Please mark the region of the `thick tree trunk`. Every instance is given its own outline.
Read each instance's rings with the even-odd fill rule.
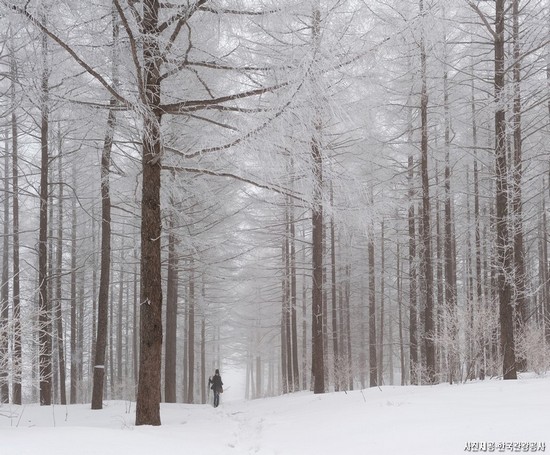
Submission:
[[[161,180],[161,114],[158,108],[161,96],[160,76],[161,64],[157,27],[159,22],[160,2],[156,0],[144,0],[143,5],[143,17],[140,25],[143,34],[150,38],[143,42],[143,55],[144,65],[143,72],[145,95],[148,108],[144,115],[142,156],[141,247],[140,349],[140,364],[136,411],[136,425],[160,425],[161,371],[162,341],[162,287],[161,264],[161,202],[160,198]]]
[[[512,260],[513,246],[509,231],[509,216],[508,169],[506,145],[506,122],[504,98],[505,70],[505,0],[496,0],[495,39],[494,43],[495,51],[495,68],[494,79],[495,101],[495,157],[496,179],[496,235],[497,263],[496,278],[499,300],[501,339],[501,346],[503,357],[503,379],[517,379],[514,328],[514,313],[512,303],[512,288],[511,284],[512,272]]]

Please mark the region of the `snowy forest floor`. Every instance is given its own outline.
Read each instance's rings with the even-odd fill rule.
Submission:
[[[120,401],[107,401],[102,411],[92,411],[88,405],[41,407],[37,405],[1,405],[0,410],[0,453],[8,455],[119,455],[125,453],[136,455],[224,455],[259,454],[304,455],[347,454],[440,455],[470,453],[465,449],[468,443],[481,442],[494,443],[494,453],[524,451],[527,446],[505,446],[503,451],[499,450],[499,443],[535,443],[539,446],[529,446],[528,452],[542,451],[541,442],[550,453],[550,378],[524,374],[519,381],[488,380],[457,385],[391,387],[387,386],[356,391],[314,395],[308,392],[252,401],[232,400],[230,390],[222,396],[222,404],[216,409],[209,405],[161,404],[162,427],[134,427],[135,403]],[[472,452],[482,451],[471,445]]]

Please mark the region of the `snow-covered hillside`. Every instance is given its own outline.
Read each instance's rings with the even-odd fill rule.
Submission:
[[[230,401],[230,392],[217,410],[209,405],[162,404],[163,425],[159,427],[134,427],[135,404],[127,402],[108,402],[102,411],[91,411],[88,405],[42,407],[37,405],[17,406],[3,405],[0,409],[0,453],[8,455],[117,455],[121,454],[144,455],[277,454],[286,455],[342,455],[347,454],[436,455],[459,454],[482,451],[480,447],[468,443],[488,443],[487,452],[512,453],[516,450],[541,453],[544,447],[550,453],[550,378],[524,377],[517,381],[491,380],[461,385],[390,387],[317,395],[305,392],[281,397],[251,401]]]

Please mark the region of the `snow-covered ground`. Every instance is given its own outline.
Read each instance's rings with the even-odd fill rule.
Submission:
[[[6,405],[0,406],[0,455],[118,455],[122,454],[143,455],[238,455],[242,454],[321,455],[367,454],[380,455],[445,455],[470,453],[466,449],[468,443],[488,443],[487,452],[512,453],[517,450],[542,453],[542,443],[550,453],[550,378],[524,377],[517,381],[491,380],[460,385],[386,387],[319,395],[305,392],[274,398],[251,401],[232,398],[230,388],[222,396],[222,404],[216,409],[209,405],[162,404],[162,427],[134,427],[135,403],[119,401],[107,403],[102,411],[91,411],[88,405],[42,407],[35,405],[18,406]],[[534,443],[530,446],[510,445],[514,443]],[[482,451],[475,446],[470,446],[471,452]]]

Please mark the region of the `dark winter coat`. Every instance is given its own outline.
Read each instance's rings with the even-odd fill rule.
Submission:
[[[220,375],[214,375],[212,379],[211,380],[212,386],[211,384],[211,389],[216,392],[220,393],[223,390],[222,385],[223,387],[223,383]]]

